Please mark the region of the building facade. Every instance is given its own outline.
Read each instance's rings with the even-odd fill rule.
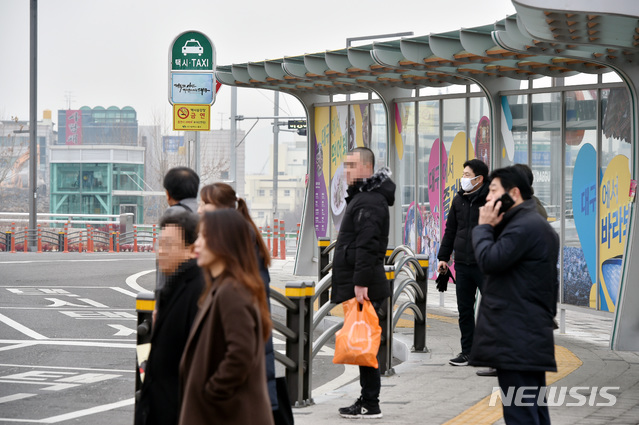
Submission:
[[[100,106],[93,108],[83,107],[78,110],[58,110],[59,127],[57,143],[50,149],[50,212],[68,215],[134,213],[134,223],[143,224],[144,211],[143,194],[145,190],[144,175],[144,147],[138,147],[138,126],[136,111],[130,107],[118,108],[113,106],[106,109]]]

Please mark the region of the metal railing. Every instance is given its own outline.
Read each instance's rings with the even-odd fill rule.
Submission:
[[[62,228],[42,227],[39,223],[36,229],[18,228],[13,221],[9,230],[0,234],[0,251],[11,252],[29,252],[29,250],[40,252],[48,252],[52,251],[63,252],[154,252],[157,238],[156,225],[144,226],[133,225],[133,231],[121,233],[113,230],[119,227],[109,224],[98,227],[87,225],[86,229],[79,229],[69,228],[69,222]],[[28,245],[33,243],[33,247]]]
[[[282,306],[285,310],[285,322],[273,320],[273,329],[284,337],[286,345],[285,354],[275,350],[275,359],[285,367],[285,373],[291,402],[296,408],[313,404],[312,393],[312,381],[313,361],[319,352],[343,325],[343,320],[335,318],[325,324],[325,320],[336,305],[330,302],[326,296],[332,285],[331,261],[318,270],[325,273],[316,286],[314,282],[300,281],[287,283],[284,294],[274,290],[270,290],[270,300]],[[385,375],[393,375],[392,360],[393,332],[404,312],[410,309],[413,313],[413,352],[427,352],[426,343],[426,272],[428,265],[427,256],[415,256],[408,247],[401,246],[392,251],[388,250],[388,260],[395,263],[384,266],[393,291],[392,296],[387,299],[386,314],[380,314],[380,325],[382,329],[381,343],[378,355],[380,372]],[[139,293],[136,304],[138,312],[138,340],[140,344],[148,342],[151,324],[149,314],[153,309],[149,302],[153,300],[153,293]],[[329,255],[334,245],[320,240],[320,257]],[[324,326],[325,330],[315,339],[314,333]],[[317,303],[317,312],[313,309]],[[142,359],[138,359],[139,367]]]
[[[286,297],[272,290],[271,298],[286,307],[286,326],[274,322],[274,328],[286,338],[286,356],[276,353],[276,360],[285,365],[290,398],[296,407],[300,407],[312,404],[312,378],[313,360],[323,347],[343,325],[343,320],[333,320],[316,339],[312,338],[336,304],[329,301],[328,293],[332,285],[332,263],[328,258],[335,244],[321,238],[318,242],[319,258],[318,273],[321,277],[317,286],[312,282],[292,282],[286,285]],[[392,295],[384,302],[388,303],[378,311],[382,333],[378,357],[380,372],[386,376],[394,373],[392,366],[393,333],[403,313],[407,310],[413,311],[414,328],[413,337],[413,352],[427,352],[426,341],[427,317],[426,313],[428,256],[416,256],[407,246],[401,246],[388,253],[388,260],[396,263],[386,265],[385,269],[392,289]],[[317,311],[312,310],[317,304]]]

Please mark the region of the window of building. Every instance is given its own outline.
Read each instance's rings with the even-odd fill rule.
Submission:
[[[284,190],[284,196],[286,197],[290,196],[290,193],[291,191],[287,189],[288,190]]]
[[[261,189],[259,190],[258,191],[258,196],[265,196],[265,190]]]

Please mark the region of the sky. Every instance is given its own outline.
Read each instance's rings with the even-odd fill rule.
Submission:
[[[425,0],[384,1],[380,0],[324,0],[316,2],[285,0],[229,2],[206,0],[179,2],[163,0],[40,0],[38,4],[38,120],[42,119],[42,110],[51,109],[55,123],[58,109],[103,106],[132,107],[137,111],[139,125],[161,124],[171,135],[172,113],[168,99],[168,74],[169,47],[175,37],[184,31],[193,30],[204,32],[215,43],[218,65],[259,61],[345,48],[347,38],[412,31],[417,36],[490,24],[516,12],[510,0],[458,0],[453,2]],[[28,0],[0,0],[0,96],[0,121],[16,117],[22,120],[29,120],[29,50],[30,24]],[[270,122],[262,119],[246,138],[246,166],[249,173],[260,172],[264,167],[273,137]],[[238,115],[249,117],[274,115],[273,93],[265,90],[238,89]],[[211,129],[230,128],[230,88],[223,85],[211,110]],[[304,116],[304,110],[296,99],[287,95],[280,95],[280,116]],[[293,133],[280,133],[280,143],[293,140]],[[248,130],[255,121],[240,121],[238,128]]]

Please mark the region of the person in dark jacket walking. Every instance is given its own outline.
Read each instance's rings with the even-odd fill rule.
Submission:
[[[391,171],[385,167],[373,174],[375,160],[373,152],[369,148],[359,147],[352,150],[344,163],[348,187],[346,200],[347,205],[338,236],[334,254],[331,298],[334,303],[341,303],[355,297],[360,304],[370,299],[378,314],[383,313],[387,307],[386,300],[391,294],[384,268],[384,259],[388,243],[389,225],[389,207],[394,204],[395,185],[391,179]],[[379,405],[381,382],[380,372],[378,368],[359,366],[360,374],[361,396],[353,405],[339,409],[340,416],[348,418],[381,418],[382,414]]]
[[[471,231],[477,225],[479,216],[479,208],[485,204],[488,191],[488,186],[486,182],[488,175],[488,166],[479,159],[472,159],[464,163],[463,175],[461,179],[461,188],[453,200],[446,222],[446,226],[440,249],[438,253],[438,273],[447,273],[452,252],[455,251],[456,291],[456,296],[459,315],[459,327],[461,335],[461,351],[457,357],[449,360],[450,364],[456,366],[466,366],[472,345],[475,325],[475,308],[477,289],[481,291],[483,276],[478,268],[471,242]]]
[[[557,263],[559,254],[559,237],[548,223],[537,211],[531,188],[525,175],[512,166],[492,171],[486,205],[480,209],[479,225],[473,229],[472,240],[478,264],[485,277],[474,340],[469,363],[475,366],[488,366],[496,368],[499,384],[504,394],[517,394],[512,400],[526,399],[524,403],[505,402],[503,408],[506,424],[550,424],[549,412],[545,400],[545,371],[556,371],[553,334],[553,320],[556,313],[559,286],[558,281]]]
[[[193,253],[193,245],[197,237],[198,216],[193,213],[183,212],[162,218],[158,250],[160,272],[167,276],[166,283],[158,293],[159,305],[151,339],[151,347],[139,401],[136,406],[135,425],[176,425],[178,421],[179,401],[179,364],[191,326],[198,310],[197,302],[204,288],[204,279]]]

